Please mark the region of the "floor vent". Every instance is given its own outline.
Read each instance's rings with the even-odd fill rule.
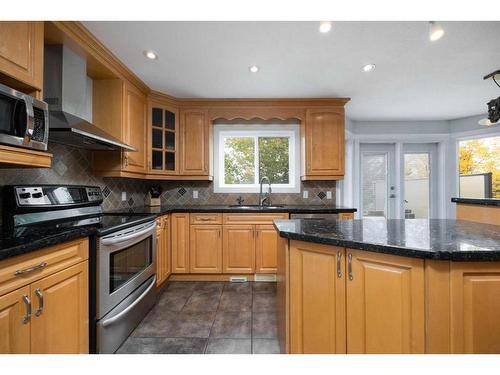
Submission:
[[[232,276],[234,277],[230,277],[230,282],[238,283],[242,283],[247,282],[247,277],[243,276]]]
[[[254,279],[255,282],[276,282],[276,275],[272,274],[255,274]]]

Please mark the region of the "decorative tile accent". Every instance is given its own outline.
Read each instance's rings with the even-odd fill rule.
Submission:
[[[128,202],[129,206],[133,206],[134,205],[134,201],[132,197],[128,200]]]
[[[326,194],[322,191],[320,191],[317,195],[322,201],[326,196]]]
[[[103,192],[104,197],[107,198],[111,192],[108,186],[105,186],[105,187],[102,192]]]
[[[182,196],[187,192],[186,189],[185,190],[182,186],[178,191],[178,193]]]

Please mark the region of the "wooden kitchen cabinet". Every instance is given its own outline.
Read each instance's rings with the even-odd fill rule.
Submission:
[[[310,243],[291,241],[290,248],[289,262],[290,334],[290,354],[346,353],[346,312],[345,299],[346,289],[344,268],[345,266],[345,248],[338,248]]]
[[[190,273],[222,273],[222,225],[191,225],[190,230]]]
[[[181,144],[180,149],[180,174],[190,176],[210,176],[210,148],[211,143],[210,130],[208,119],[208,110],[204,109],[183,109],[180,113],[180,140]]]
[[[0,264],[0,353],[44,353],[48,354],[71,353],[88,353],[89,344],[88,243],[88,239],[79,239],[4,260]],[[25,271],[20,274],[14,270]]]
[[[165,215],[157,219],[157,259],[156,257],[157,265],[157,286],[159,286],[167,280],[171,273],[170,230],[170,222],[169,215]]]
[[[256,233],[256,246],[255,248],[256,260],[255,273],[270,273],[275,274],[277,271],[277,256],[278,234],[273,225],[256,225],[255,229]]]
[[[29,286],[25,286],[0,297],[0,353],[5,354],[26,354],[30,353],[30,327],[29,320],[25,320],[28,311],[26,304],[30,297],[30,290]]]
[[[189,273],[190,269],[189,249],[190,243],[190,236],[189,213],[173,213],[171,216],[171,249],[172,273],[176,274],[183,273]]]
[[[44,22],[22,21],[1,21],[0,26],[0,77],[4,83],[11,87],[25,91],[30,91],[27,87],[37,90],[42,90],[43,86],[43,59],[44,37]]]
[[[224,240],[223,251],[223,272],[226,273],[251,274],[255,272],[255,230],[253,225],[224,225],[224,231],[223,236]]]
[[[301,178],[304,180],[335,180],[343,178],[344,174],[344,144],[345,140],[344,127],[344,108],[322,108],[309,109],[306,111],[305,132],[305,175]]]
[[[347,353],[387,354],[391,353],[408,354],[424,353],[425,339],[424,278],[424,261],[420,259],[355,250],[347,249],[346,305],[347,309]]]
[[[33,309],[33,315],[31,323],[31,354],[53,354],[88,353],[88,341],[89,329],[88,306],[89,301],[88,288],[88,262],[85,261],[31,284],[31,298]]]

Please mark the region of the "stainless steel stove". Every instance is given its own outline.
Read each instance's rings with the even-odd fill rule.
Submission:
[[[31,234],[42,232],[53,236],[62,231],[87,227],[92,228],[94,234],[91,240],[90,263],[90,304],[90,334],[91,352],[102,353],[114,353],[153,305],[156,299],[156,224],[154,215],[103,213],[101,205],[103,200],[100,188],[93,186],[51,185],[38,185],[36,186],[5,186],[4,191],[4,226],[8,227],[12,237],[30,238]]]

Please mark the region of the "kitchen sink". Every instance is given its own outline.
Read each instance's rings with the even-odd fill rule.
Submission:
[[[228,207],[235,208],[260,208],[273,209],[277,209],[285,207],[282,205],[271,205],[267,206],[267,205],[262,206],[258,205],[231,205]]]

